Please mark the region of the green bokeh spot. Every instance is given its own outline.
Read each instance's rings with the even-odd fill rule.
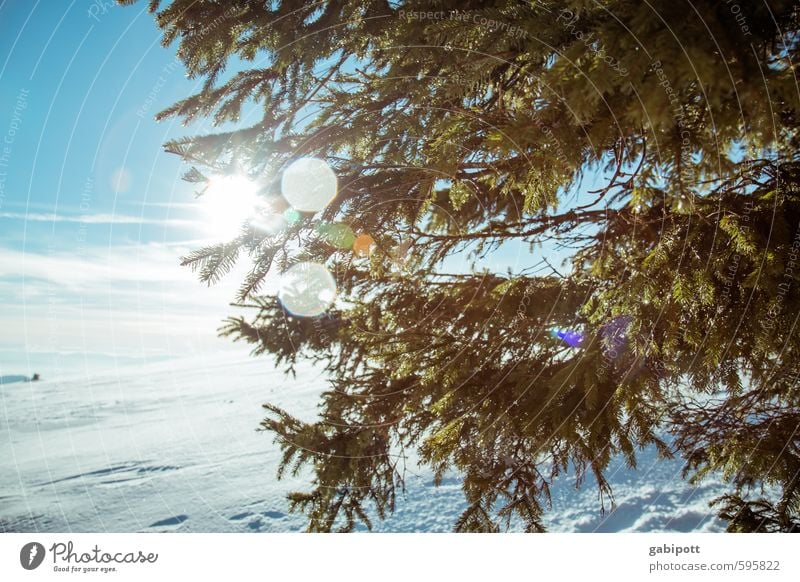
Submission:
[[[326,224],[318,225],[317,230],[326,242],[339,249],[351,249],[355,240],[355,235],[351,227],[342,223]]]
[[[283,212],[283,216],[287,223],[290,225],[294,224],[299,221],[301,217],[299,212],[293,208],[288,208]]]

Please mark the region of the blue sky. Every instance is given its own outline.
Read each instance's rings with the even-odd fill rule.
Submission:
[[[191,185],[179,180],[184,168],[177,157],[164,153],[161,146],[169,138],[204,129],[202,124],[186,128],[172,122],[155,123],[154,113],[192,92],[198,82],[187,79],[171,48],[163,48],[152,16],[145,11],[146,2],[124,8],[103,0],[71,2],[0,0],[0,310],[0,375],[38,372],[50,377],[128,362],[223,349],[229,344],[215,337],[215,329],[227,312],[236,278],[214,290],[197,283],[189,270],[178,266],[179,256],[200,244],[205,234]]]
[[[106,0],[38,1],[0,0],[0,375],[38,373],[55,378],[138,362],[245,348],[215,337],[220,321],[232,311],[228,305],[247,267],[244,263],[211,289],[197,282],[190,270],[178,266],[179,257],[209,240],[209,217],[195,200],[192,186],[179,178],[187,169],[176,156],[165,154],[161,145],[174,136],[213,131],[203,120],[187,128],[173,121],[154,122],[156,112],[195,92],[199,81],[187,79],[173,47],[162,48],[158,30],[143,1],[126,8]],[[534,262],[527,244],[520,241],[493,254],[485,265],[495,270],[518,269]],[[598,185],[591,179],[584,190]]]

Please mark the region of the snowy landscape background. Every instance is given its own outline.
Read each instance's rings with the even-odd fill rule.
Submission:
[[[304,516],[287,512],[286,492],[306,489],[310,475],[275,480],[280,451],[270,435],[256,431],[263,414],[261,403],[272,402],[308,421],[313,419],[324,379],[314,368],[299,368],[296,380],[275,369],[268,358],[252,358],[236,353],[222,353],[212,357],[196,357],[120,367],[96,375],[76,374],[69,378],[0,384],[0,532],[268,532],[303,531]],[[638,470],[629,470],[619,458],[609,471],[617,508],[602,515],[595,485],[589,481],[578,491],[570,475],[553,486],[553,507],[547,518],[549,532],[625,532],[721,531],[725,528],[708,507],[708,502],[723,491],[720,483],[710,482],[695,488],[680,479],[681,462],[657,460],[653,449],[641,452]],[[451,475],[439,488],[433,486],[431,471],[409,465],[406,496],[400,496],[396,513],[384,522],[375,521],[375,531],[408,532],[449,532],[464,505],[458,475]]]

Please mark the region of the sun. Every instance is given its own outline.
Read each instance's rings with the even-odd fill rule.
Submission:
[[[224,175],[222,176],[212,176],[209,180],[208,187],[199,199],[204,215],[204,229],[213,238],[217,240],[230,240],[238,235],[244,223],[256,215],[261,202],[257,195],[258,187],[256,183],[248,178],[240,175]]]

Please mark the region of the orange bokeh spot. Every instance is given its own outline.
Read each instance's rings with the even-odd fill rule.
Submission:
[[[375,244],[374,238],[367,234],[360,234],[355,240],[353,244],[353,251],[356,256],[362,257],[366,257],[370,255]]]

